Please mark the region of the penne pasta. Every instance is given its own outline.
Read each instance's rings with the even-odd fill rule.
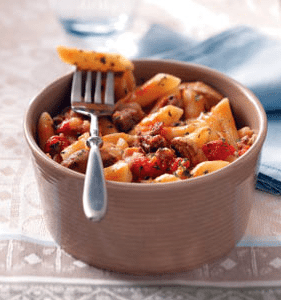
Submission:
[[[141,120],[131,133],[132,134],[138,131],[138,128],[146,127],[150,127],[156,124],[157,123],[163,123],[164,126],[171,126],[172,124],[178,122],[181,117],[183,113],[182,109],[172,105],[167,105],[159,110],[159,111],[149,115]]]
[[[134,75],[132,71],[133,70],[127,70],[120,76],[116,76],[115,79],[115,96],[116,100],[122,99],[122,98],[126,97],[129,93],[133,92],[136,88],[136,84]]]
[[[149,80],[142,85],[136,88],[134,91],[124,98],[119,100],[116,104],[116,108],[122,103],[130,102],[134,102],[138,103],[143,107],[153,104],[157,99],[167,94],[175,89],[180,83],[181,79],[175,76],[169,74],[163,73],[159,73],[154,76]]]
[[[71,144],[63,150],[60,154],[61,155],[63,160],[67,159],[67,158],[75,152],[80,150],[87,149],[88,149],[86,142],[89,137],[89,133],[86,133],[82,135],[78,140]]]
[[[37,130],[39,145],[42,150],[44,150],[47,140],[55,134],[54,127],[54,123],[52,118],[49,113],[45,112],[43,112],[40,116],[39,118]]]
[[[157,183],[164,183],[169,182],[180,181],[180,178],[176,177],[175,175],[169,174],[165,174],[161,175],[154,179],[154,182]]]
[[[121,160],[106,168],[104,168],[104,175],[106,180],[109,180],[121,182],[131,182],[132,180],[132,174],[129,167],[128,163],[122,160]]]
[[[129,70],[133,70],[134,66],[132,62],[123,56],[119,54],[111,53],[102,53],[94,51],[84,50],[62,46],[58,46],[57,51],[59,56],[62,61],[68,64],[73,65],[82,70],[88,70],[105,72],[110,71],[119,72],[123,72]]]
[[[208,174],[218,170],[230,164],[229,163],[228,161],[217,160],[219,161],[205,161],[200,163],[191,171],[191,175],[194,177],[196,177]]]
[[[212,129],[217,131],[221,133],[222,135],[231,146],[237,147],[236,144],[239,139],[239,137],[234,118],[232,114],[232,113],[229,101],[227,98],[222,99],[217,105],[212,108],[210,113],[206,114],[203,118]]]
[[[117,100],[113,115],[99,118],[99,130],[102,141],[100,151],[106,180],[125,182],[152,183],[156,184],[183,180],[208,174],[227,166],[246,152],[255,141],[256,135],[252,129],[247,126],[237,129],[229,100],[213,88],[201,81],[191,82],[181,82],[180,78],[171,74],[159,73],[147,80],[141,86],[136,86],[132,63],[123,57],[115,54],[105,54],[60,47],[58,51],[63,61],[77,65],[80,69],[105,70],[110,70],[118,72],[115,77],[115,96]],[[89,151],[87,144],[90,126],[89,119],[68,109],[53,118],[45,111],[39,118],[37,131],[39,144],[41,148],[48,156],[61,165],[79,172],[85,173]]]
[[[182,98],[184,103],[184,116],[186,120],[193,118],[197,118],[200,114],[205,112],[206,111],[207,103],[206,98],[199,94],[195,91],[189,88],[187,87],[189,86],[185,86],[181,89],[183,90],[182,94]]]
[[[136,137],[132,135],[124,133],[125,132],[117,132],[119,133],[114,133],[108,134],[102,137],[103,142],[109,142],[115,144],[117,144],[118,140],[121,138],[126,141],[129,145],[135,141],[136,139]]]
[[[98,122],[99,126],[99,131],[102,136],[114,133],[117,133],[118,131],[117,129],[111,120],[107,117],[103,116],[104,117],[100,117]]]

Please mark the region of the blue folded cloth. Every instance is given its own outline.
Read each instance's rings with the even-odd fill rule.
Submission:
[[[281,195],[281,40],[275,39],[260,32],[254,28],[241,26],[232,28],[203,41],[197,41],[189,38],[160,25],[153,25],[148,32],[141,40],[139,44],[139,52],[136,58],[169,59],[173,59],[201,64],[215,69],[222,72],[235,79],[253,91],[265,108],[268,118],[268,134],[263,148],[257,180],[256,188],[263,191],[277,195]]]

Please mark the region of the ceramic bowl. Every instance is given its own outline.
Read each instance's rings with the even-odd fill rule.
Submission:
[[[38,118],[43,111],[47,111],[52,115],[59,113],[65,106],[69,106],[72,74],[68,74],[56,80],[36,96],[30,104],[25,116],[24,125],[26,139],[31,150],[39,191],[43,206],[45,219],[48,229],[56,242],[69,254],[82,261],[96,267],[113,271],[134,274],[159,274],[186,271],[214,261],[230,252],[245,232],[254,195],[257,168],[261,150],[266,134],[266,116],[261,104],[252,92],[237,82],[219,72],[203,66],[175,61],[155,60],[135,60],[135,77],[140,81],[151,78],[155,73],[164,72],[179,76],[184,81],[200,80],[210,85],[229,98],[238,128],[248,124],[257,134],[256,141],[247,153],[223,169],[203,176],[187,180],[160,184],[121,183],[108,181],[106,185],[108,190],[108,208],[105,218],[97,223],[88,220],[83,213],[82,196],[84,175],[63,167],[50,159],[39,148],[36,139],[36,129]]]

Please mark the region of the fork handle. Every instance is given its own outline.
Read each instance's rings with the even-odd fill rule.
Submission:
[[[105,180],[103,170],[103,166],[99,148],[99,144],[102,142],[99,136],[91,136],[87,141],[90,148],[87,166],[84,185],[83,198],[83,204],[84,212],[87,218],[93,221],[100,221],[104,216],[106,211],[107,205],[107,194],[105,184]]]

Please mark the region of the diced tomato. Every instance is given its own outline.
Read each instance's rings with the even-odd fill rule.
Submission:
[[[147,158],[144,154],[138,153],[134,153],[137,155],[133,155],[131,166],[130,168],[134,178],[137,180],[141,180],[149,176],[151,169],[150,163],[148,157]]]
[[[170,168],[170,172],[173,173],[177,171],[179,167],[182,167],[187,170],[190,166],[190,162],[187,158],[177,157],[173,162]]]
[[[231,145],[230,145],[225,141],[221,139],[218,140],[209,142],[203,145],[202,149],[204,153],[208,160],[212,161],[213,160],[226,160],[229,156],[234,154],[235,152],[235,148]]]
[[[68,135],[71,133],[70,123],[69,118],[68,120],[64,120],[58,127],[57,129],[57,133],[62,133]]]
[[[168,173],[169,168],[174,158],[173,153],[170,149],[164,148],[165,149],[160,148],[154,154],[148,155],[140,153],[134,153],[131,163],[131,171],[135,180],[137,181],[142,180],[148,178],[155,178],[165,173]]]
[[[47,140],[44,151],[51,154],[51,156],[54,156],[55,154],[59,154],[63,149],[70,145],[70,144],[69,140],[65,137],[61,135],[54,135]]]
[[[150,177],[154,178],[161,175],[166,172],[167,167],[168,167],[166,162],[155,155],[150,159]]]
[[[155,153],[152,158],[152,161],[155,161],[156,159],[156,163],[158,167],[154,167],[161,170],[161,174],[158,172],[157,176],[161,175],[162,174],[170,172],[170,169],[171,165],[176,157],[175,154],[175,152],[171,149],[165,147],[163,148],[159,148]]]
[[[65,135],[80,134],[81,134],[81,127],[83,123],[83,119],[82,119],[78,117],[72,117],[72,118],[64,120],[58,127],[57,129],[57,133],[62,133]]]
[[[247,152],[247,151],[250,147],[250,145],[245,145],[241,146],[241,147],[238,151],[238,155],[240,156]]]

